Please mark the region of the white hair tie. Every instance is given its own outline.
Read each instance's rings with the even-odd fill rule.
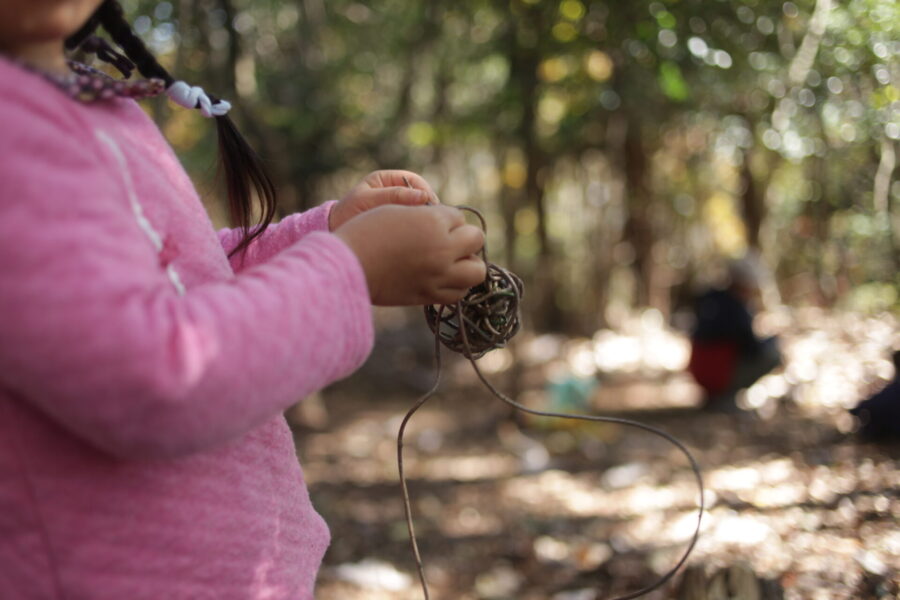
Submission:
[[[198,108],[203,116],[209,118],[225,115],[231,108],[231,104],[224,100],[220,100],[214,104],[210,98],[200,86],[191,86],[183,81],[177,81],[168,87],[166,92],[170,99],[181,106],[191,109]]]

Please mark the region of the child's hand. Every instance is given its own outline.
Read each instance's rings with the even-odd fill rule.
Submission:
[[[450,304],[462,298],[470,288],[483,281],[486,274],[486,265],[477,255],[484,243],[483,233],[478,227],[466,223],[460,210],[440,205],[415,207],[386,205],[368,211],[347,222],[335,232],[354,252],[363,266],[373,304],[393,306],[434,304]]]
[[[329,218],[329,229],[334,231],[354,217],[364,212],[382,205],[391,204],[414,206],[429,204],[439,204],[436,194],[422,177],[409,171],[395,170],[382,170],[371,173],[332,208]]]

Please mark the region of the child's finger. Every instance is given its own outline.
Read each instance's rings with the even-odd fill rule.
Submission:
[[[431,200],[430,204],[440,204],[440,200],[428,182],[422,177],[414,172],[402,171],[400,174],[404,184],[424,191],[429,194]]]
[[[390,199],[388,203],[410,206],[419,206],[429,204],[430,200],[429,194],[423,190],[404,187],[391,187],[386,190]]]
[[[361,191],[360,194],[364,199],[364,203],[369,209],[391,204],[407,206],[420,206],[428,204],[430,199],[427,193],[421,190],[413,189],[405,187],[389,187],[385,188],[378,188]]]
[[[435,211],[446,224],[448,231],[452,231],[467,224],[462,210],[453,207],[442,205],[429,207],[429,210]]]
[[[458,252],[459,257],[466,257],[474,255],[480,252],[484,245],[484,234],[482,230],[476,226],[469,224],[465,224],[451,230],[450,235],[451,240]]]
[[[430,199],[429,204],[440,204],[438,197],[432,188],[424,178],[414,172],[403,170],[381,170],[369,174],[365,179],[366,183],[373,187],[379,187],[383,188],[392,187],[406,187],[420,190],[428,194]]]
[[[486,274],[486,266],[484,262],[476,258],[469,257],[458,261],[451,267],[443,281],[443,287],[466,290],[484,281]]]

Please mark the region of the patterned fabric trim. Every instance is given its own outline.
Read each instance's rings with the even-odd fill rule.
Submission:
[[[131,98],[137,100],[159,95],[165,92],[165,82],[161,79],[139,79],[132,81],[114,78],[103,72],[93,67],[76,61],[68,60],[67,63],[72,72],[65,75],[52,74],[35,68],[20,60],[13,59],[14,63],[27,70],[40,75],[58,87],[70,97],[80,102],[89,103],[108,100],[117,97]]]

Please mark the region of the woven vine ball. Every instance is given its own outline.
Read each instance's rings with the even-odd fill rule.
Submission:
[[[519,306],[524,288],[522,281],[517,275],[492,263],[487,263],[486,279],[480,284],[472,288],[459,303],[451,305],[425,305],[425,318],[432,332],[438,334],[441,342],[451,350],[477,359],[491,350],[504,346],[519,330]],[[464,341],[460,322],[466,328]],[[468,341],[468,352],[465,346]]]

